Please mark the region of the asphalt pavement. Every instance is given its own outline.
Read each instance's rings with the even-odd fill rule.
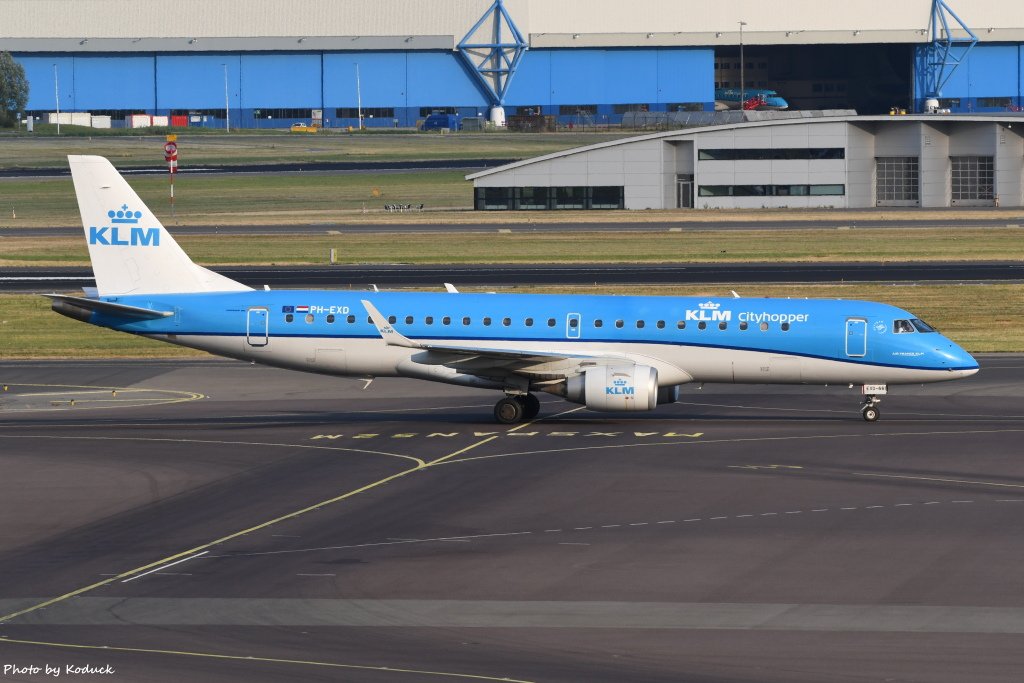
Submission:
[[[378,380],[371,384],[223,361],[2,362],[0,371],[0,664],[112,667],[111,681],[310,681],[801,682],[879,680],[946,682],[1016,680],[1024,664],[1024,597],[1016,568],[1024,562],[1024,463],[1018,453],[1024,426],[1024,356],[982,356],[980,374],[954,383],[892,388],[877,424],[860,420],[858,393],[845,387],[684,386],[680,403],[633,416],[599,414],[544,396],[540,420],[512,428],[492,423],[493,393],[406,380]],[[41,674],[14,674],[4,680],[41,681]]]

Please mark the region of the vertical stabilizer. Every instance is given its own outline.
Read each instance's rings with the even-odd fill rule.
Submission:
[[[153,214],[108,160],[98,156],[72,156],[68,157],[99,296],[138,294],[243,291],[251,288],[193,263]]]

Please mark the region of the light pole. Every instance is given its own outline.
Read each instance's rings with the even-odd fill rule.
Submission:
[[[740,110],[744,110],[745,96],[745,65],[744,56],[743,27],[748,23],[742,20],[738,22],[739,24],[740,38],[739,42],[740,50]]]
[[[59,95],[58,73],[57,64],[53,63],[55,93],[56,111],[57,127],[57,134],[59,137],[60,131],[60,118]]]
[[[224,72],[224,83],[225,105],[226,116],[225,114],[226,132],[230,132],[230,112],[228,84],[228,73],[226,64],[222,64]]]
[[[360,74],[359,65],[357,62],[355,65],[356,86],[357,102],[357,110],[358,128],[361,132],[363,128],[363,119],[361,103],[361,97]]]

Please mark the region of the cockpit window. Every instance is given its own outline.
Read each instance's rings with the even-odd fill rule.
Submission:
[[[893,323],[893,330],[894,334],[912,333],[916,330],[909,320],[895,320]]]
[[[911,322],[918,332],[925,333],[932,333],[937,332],[937,330],[922,320],[918,319],[912,319]]]

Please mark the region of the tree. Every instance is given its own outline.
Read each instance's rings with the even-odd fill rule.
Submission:
[[[23,67],[13,59],[9,52],[0,52],[0,127],[10,127],[16,124],[16,114],[24,111],[28,100],[29,88]]]

